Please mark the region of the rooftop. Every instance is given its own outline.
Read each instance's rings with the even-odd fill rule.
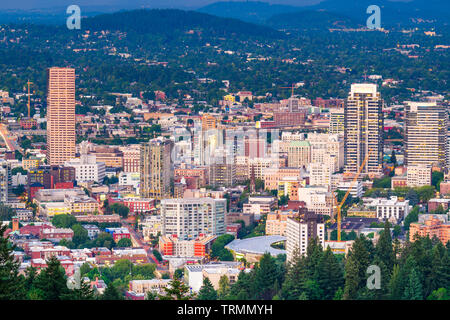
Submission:
[[[259,254],[263,254],[266,252],[270,253],[272,256],[276,256],[280,254],[284,254],[287,252],[284,250],[272,248],[271,244],[282,241],[286,241],[286,237],[282,236],[274,235],[269,236],[263,236],[244,239],[236,239],[224,247],[236,252],[250,253]]]

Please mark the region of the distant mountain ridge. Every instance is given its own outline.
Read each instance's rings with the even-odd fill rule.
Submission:
[[[259,23],[264,23],[274,15],[285,13],[298,12],[302,7],[287,5],[271,4],[259,1],[248,1],[244,2],[230,1],[226,2],[222,1],[220,2],[216,2],[201,8],[196,11],[206,13],[222,17],[230,17],[250,22]]]
[[[208,13],[224,17],[230,17],[276,27],[278,25],[286,27],[296,28],[303,24],[295,21],[295,16],[306,18],[316,27],[323,23],[323,27],[339,22],[344,16],[348,19],[347,23],[361,25],[365,25],[369,15],[365,12],[370,5],[378,5],[381,10],[381,23],[386,26],[405,25],[410,25],[419,21],[425,21],[443,24],[449,24],[450,8],[450,0],[413,0],[409,2],[396,2],[385,0],[326,0],[316,5],[299,7],[283,5],[271,5],[267,3],[256,1],[240,2],[242,1],[220,2],[214,3],[199,9],[197,11]],[[289,20],[276,23],[276,19],[284,18]],[[328,14],[318,14],[312,12],[325,12]],[[311,16],[308,18],[306,12],[309,12]]]
[[[192,11],[186,11],[175,9],[152,9],[150,10],[143,9],[137,10],[98,15],[98,16],[83,19],[82,23],[84,29],[97,30],[118,30],[128,32],[135,32],[139,34],[153,33],[158,34],[172,34],[176,31],[184,31],[200,29],[204,33],[218,36],[236,34],[248,36],[262,36],[270,38],[279,38],[284,36],[284,34],[267,26],[258,25],[231,18],[223,18],[208,14]]]

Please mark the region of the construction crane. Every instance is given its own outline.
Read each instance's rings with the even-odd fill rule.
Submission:
[[[347,198],[351,191],[352,187],[354,183],[358,178],[362,171],[366,163],[371,152],[370,148],[369,151],[366,155],[361,165],[358,170],[357,174],[354,177],[348,189],[343,198],[339,204],[333,191],[332,193],[334,198],[335,206],[337,209],[337,241],[340,242],[341,240],[341,210]]]
[[[30,117],[31,111],[30,113],[31,105],[30,90],[30,85],[33,84],[33,83],[28,80],[27,82],[28,88],[28,102],[27,106],[28,108],[28,118],[30,118]]]
[[[291,89],[291,97],[295,96],[294,95],[294,92],[295,84],[291,84],[293,85],[289,87],[281,87],[279,88],[286,89]]]

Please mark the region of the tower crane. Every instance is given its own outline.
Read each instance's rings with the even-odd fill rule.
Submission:
[[[347,198],[350,193],[354,183],[358,178],[362,171],[366,163],[371,152],[370,148],[369,151],[366,155],[361,165],[358,170],[357,174],[354,177],[348,189],[343,198],[339,204],[334,193],[335,192],[332,192],[334,199],[335,208],[337,209],[337,241],[340,242],[341,240],[341,210]]]

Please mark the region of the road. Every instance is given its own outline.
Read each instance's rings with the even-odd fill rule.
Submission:
[[[155,263],[158,271],[162,271],[164,272],[168,271],[168,267],[160,263],[153,254],[153,247],[144,242],[141,236],[135,230],[132,224],[131,225],[128,221],[124,221],[122,222],[125,228],[127,228],[131,235],[133,246],[134,247],[143,247],[147,254],[147,258],[149,263],[151,262]]]
[[[17,149],[14,147],[14,143],[9,139],[9,132],[6,125],[4,124],[0,124],[0,135],[5,142],[8,151],[14,151]]]

